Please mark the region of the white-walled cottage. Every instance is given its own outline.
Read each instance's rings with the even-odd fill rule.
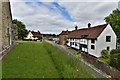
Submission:
[[[105,24],[92,27],[91,26],[90,22],[88,25],[88,28],[84,28],[76,30],[71,31],[68,35],[69,38],[68,41],[67,45],[74,48],[79,50],[83,52],[85,52],[96,57],[101,57],[101,52],[104,48],[105,49],[109,51],[113,49],[116,49],[116,35],[115,33],[109,24]]]
[[[26,39],[37,40],[43,39],[42,38],[42,34],[38,31],[39,32],[29,31],[28,35],[27,35]]]

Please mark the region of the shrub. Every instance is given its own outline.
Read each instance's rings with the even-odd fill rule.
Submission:
[[[110,53],[110,55],[116,54],[120,53],[120,49],[112,49]]]
[[[32,39],[23,39],[23,41],[32,41]]]
[[[110,57],[110,64],[109,65],[116,68],[116,69],[120,70],[120,53],[115,53],[117,54],[112,54]]]
[[[110,54],[109,54],[108,50],[102,50],[101,53],[102,53],[102,57],[105,58],[109,58]]]
[[[68,37],[65,36],[64,40],[66,44],[67,42],[68,44]]]

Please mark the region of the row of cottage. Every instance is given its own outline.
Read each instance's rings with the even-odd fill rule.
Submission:
[[[5,1],[7,2],[4,2],[0,1],[0,20],[1,18],[0,23],[0,59],[2,55],[3,55],[4,51],[11,47],[15,42],[17,39],[17,33],[18,35],[17,31],[18,33],[17,26],[14,24],[12,24],[12,18],[10,4],[8,0]]]
[[[64,45],[65,43],[67,44],[66,45],[70,47],[74,48],[81,51],[85,53],[87,53],[96,57],[101,57],[102,55],[101,56],[101,51],[104,50],[104,49],[109,51],[113,49],[116,49],[116,35],[115,33],[109,24],[104,24],[95,26],[91,26],[91,24],[89,23],[87,28],[77,29],[77,25],[75,28],[75,30],[71,31],[62,31],[59,35],[60,44]],[[67,43],[66,42],[66,38],[68,39],[67,42]]]
[[[83,52],[89,53],[89,54],[94,56],[97,57],[101,57],[101,52],[104,48],[105,49],[109,51],[113,49],[116,49],[116,35],[113,30],[109,24],[105,24],[94,26],[91,27],[91,25],[89,22],[88,27],[88,28],[77,29],[77,27],[76,25],[75,30],[71,31],[62,31],[59,36],[60,44],[64,44],[67,39],[67,46],[77,49]],[[12,24],[12,18],[10,5],[9,0],[6,1],[8,2],[0,2],[0,20],[1,18],[0,23],[0,56],[2,55],[3,51],[13,45],[17,39],[17,26],[14,24]],[[44,36],[39,32],[30,32],[28,36],[26,37],[31,39],[35,38],[39,36],[39,37]]]

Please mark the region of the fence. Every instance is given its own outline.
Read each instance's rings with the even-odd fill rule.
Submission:
[[[114,78],[120,78],[120,71],[119,71],[116,69],[112,67],[107,64],[100,61],[96,58],[86,53],[81,53],[81,55],[85,61],[86,61],[91,64],[92,64],[97,68],[109,75],[113,77]]]

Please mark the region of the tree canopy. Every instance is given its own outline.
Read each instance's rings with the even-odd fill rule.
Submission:
[[[12,22],[12,23],[17,25],[18,27],[18,38],[20,39],[24,39],[24,36],[25,38],[28,33],[28,31],[25,26],[22,22],[17,20],[18,19],[14,19]]]
[[[105,21],[109,24],[111,25],[117,36],[118,40],[117,40],[120,44],[120,10],[118,9],[117,9],[113,10],[113,11],[109,16],[105,17]]]

